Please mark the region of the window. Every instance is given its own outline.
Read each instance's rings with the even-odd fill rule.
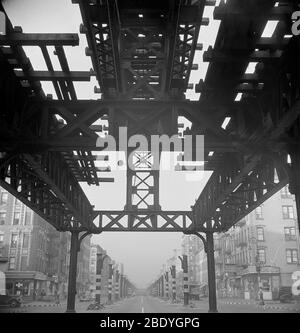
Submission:
[[[286,259],[287,263],[298,263],[298,253],[297,249],[286,249]]]
[[[13,233],[11,237],[11,242],[10,247],[12,248],[16,248],[17,246],[18,234]]]
[[[285,227],[284,230],[285,236],[285,240],[288,241],[292,240],[296,240],[296,231],[295,227]]]
[[[28,248],[29,246],[29,233],[24,233],[23,236],[23,248]]]
[[[257,227],[257,240],[260,241],[264,241],[264,228],[262,227]]]
[[[0,200],[0,204],[6,204],[7,202],[8,197],[8,193],[6,192],[2,192],[1,195]]]
[[[263,219],[262,211],[262,207],[260,206],[256,208],[255,211],[255,215],[256,219]]]
[[[258,252],[258,262],[262,263],[262,264],[266,263],[266,253],[265,249],[259,249]]]
[[[0,212],[0,225],[4,225],[5,224],[6,212]]]
[[[21,259],[21,271],[26,271],[27,269],[27,256],[22,256]]]
[[[294,217],[294,213],[293,206],[284,205],[283,207],[282,205],[282,210],[284,220],[285,219],[293,219]]]
[[[4,233],[2,232],[0,232],[0,242],[3,242],[4,240]]]
[[[26,226],[31,224],[31,211],[27,209],[25,213],[24,225],[26,225]]]
[[[16,259],[15,257],[10,257],[9,260],[9,269],[11,270],[15,269]]]
[[[14,215],[13,221],[13,225],[19,225],[20,219],[20,212],[15,212]]]

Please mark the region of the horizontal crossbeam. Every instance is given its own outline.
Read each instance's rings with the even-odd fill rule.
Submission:
[[[204,231],[204,227],[200,230],[195,230],[193,215],[192,211],[172,211],[128,210],[122,211],[95,211],[94,227],[98,232],[105,231],[109,231],[113,232],[118,231],[154,232],[152,231],[161,232],[173,232],[196,231]]]
[[[78,34],[63,34],[41,33],[26,33],[12,32],[6,35],[0,35],[0,45],[3,46],[65,46],[79,46],[79,39]]]
[[[15,71],[15,74],[19,79],[24,80],[30,80],[45,81],[62,80],[66,80],[68,79],[74,81],[90,81],[91,76],[95,75],[94,74],[93,72],[85,71],[73,71],[69,72],[57,71],[36,71],[25,73],[21,71]]]

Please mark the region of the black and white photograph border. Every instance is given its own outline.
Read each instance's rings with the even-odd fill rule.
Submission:
[[[200,327],[199,318],[206,313],[231,314],[300,314],[300,2],[295,0],[0,0],[0,318],[13,314],[63,313],[99,315],[97,324],[100,328],[169,327]],[[129,314],[158,314],[137,323]]]

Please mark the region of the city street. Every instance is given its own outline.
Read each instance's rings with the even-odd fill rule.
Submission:
[[[103,310],[87,311],[87,307],[91,303],[87,302],[76,302],[76,309],[77,313],[207,313],[208,309],[208,300],[204,300],[196,302],[192,302],[188,307],[184,307],[182,303],[176,304],[157,298],[149,296],[135,296],[114,303],[110,305],[106,305]],[[218,301],[218,308],[220,313],[300,313],[300,304],[295,304],[291,303],[287,304],[273,303],[268,303],[264,306],[259,306],[256,302],[251,303],[241,300],[222,300],[224,299]],[[0,312],[11,313],[64,313],[67,305],[64,303],[58,306],[52,303],[48,304],[44,303],[37,303],[27,304],[18,309],[1,309]]]

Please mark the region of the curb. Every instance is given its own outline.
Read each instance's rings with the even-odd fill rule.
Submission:
[[[251,302],[246,302],[230,301],[219,301],[220,303],[234,305],[254,305],[257,303]]]
[[[263,307],[265,309],[278,310],[293,311],[300,312],[300,308],[290,307],[285,307],[273,305],[263,305],[265,306],[260,306]],[[235,301],[229,302],[231,301],[226,301],[221,303],[231,305],[257,305],[256,303],[246,302],[233,302]]]
[[[300,312],[300,307],[299,309],[295,308],[285,308],[278,306],[265,306],[266,309],[278,310],[282,310],[291,311]]]
[[[25,304],[21,306],[21,308],[32,307],[57,307],[63,304],[45,304],[41,305],[37,304]]]

